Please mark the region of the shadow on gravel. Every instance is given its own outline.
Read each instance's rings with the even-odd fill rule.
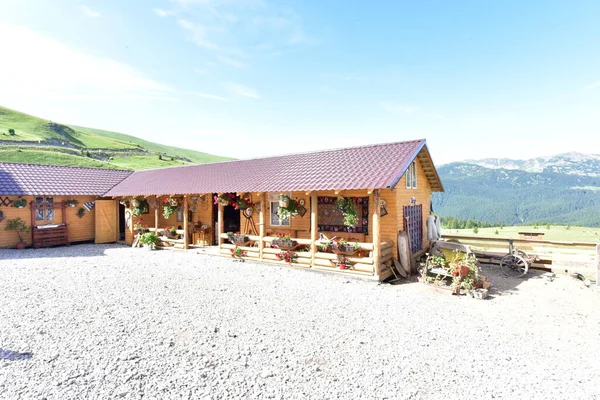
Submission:
[[[502,272],[499,265],[487,264],[480,264],[482,274],[491,279],[492,286],[489,291],[489,297],[494,297],[500,295],[516,294],[520,291],[519,286],[526,281],[534,279],[546,279],[544,280],[552,279],[553,274],[545,271],[530,269],[526,275],[518,278],[505,276]]]
[[[11,361],[22,360],[27,360],[32,358],[33,354],[29,352],[21,352],[10,350],[8,350],[0,348],[0,360],[7,360]]]
[[[116,249],[130,246],[120,244],[116,244],[72,244],[68,246],[61,246],[49,248],[38,248],[40,249],[29,248],[21,250],[13,249],[0,249],[0,260],[23,259],[55,258],[74,257],[101,257],[106,256],[105,251],[111,249]]]

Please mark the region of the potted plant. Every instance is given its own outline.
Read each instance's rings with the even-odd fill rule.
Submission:
[[[171,228],[169,228],[169,233],[171,238],[177,238],[178,235],[177,230],[175,226],[171,226]]]
[[[214,204],[220,204],[223,206],[227,206],[231,204],[235,199],[236,198],[235,194],[231,193],[223,193],[217,196],[214,196]]]
[[[132,215],[135,216],[139,216],[147,212],[148,210],[148,204],[147,200],[134,198],[131,202],[132,208]]]
[[[282,208],[286,208],[288,207],[291,200],[289,196],[282,194],[279,198],[279,207]]]
[[[143,224],[143,220],[140,218],[134,225],[134,229],[136,230],[138,234],[142,234],[147,232],[149,231],[147,225],[145,225]]]
[[[17,200],[15,200],[12,202],[12,206],[16,208],[23,208],[27,205],[27,201],[26,199],[19,196]]]
[[[250,241],[247,235],[239,232],[234,233],[232,232],[227,232],[227,235],[232,244],[236,244],[236,246],[243,246],[248,245]]]
[[[237,260],[242,262],[244,261],[242,257],[246,256],[248,252],[236,246],[234,249],[230,249],[232,257]]]
[[[284,261],[288,263],[296,262],[298,257],[297,252],[292,252],[289,248],[288,250],[282,251],[281,252],[276,254],[276,256],[280,261]]]
[[[24,221],[19,217],[13,219],[9,219],[5,228],[6,231],[15,230],[19,238],[19,242],[17,244],[17,249],[24,249],[26,245],[24,241],[23,234],[30,231],[30,227],[26,225]]]
[[[356,205],[356,200],[350,197],[346,198],[339,196],[336,202],[336,206],[343,216],[344,221],[344,225],[350,227],[355,227],[358,222],[358,211]]]
[[[146,249],[151,250],[155,248],[156,243],[158,240],[158,236],[153,232],[147,232],[142,234],[139,240],[141,244],[142,243]]]
[[[337,254],[353,255],[361,248],[357,242],[353,243],[347,242],[347,240],[343,238],[335,238],[329,242],[332,251]]]
[[[245,198],[239,197],[233,201],[231,205],[237,210],[245,210],[254,206],[254,204],[249,198]]]
[[[277,239],[272,240],[272,245],[276,246],[276,247],[284,250],[293,248],[297,246],[297,241],[293,240],[292,239],[290,234],[288,233],[277,233]]]
[[[297,215],[298,203],[297,201],[288,197],[289,196],[281,195],[287,198],[283,203],[280,199],[280,205],[278,211],[279,220],[281,221],[287,218],[291,218],[292,216]],[[282,206],[282,204],[287,204],[287,206]]]
[[[72,208],[76,206],[76,205],[80,203],[77,200],[73,199],[68,199],[70,200],[66,200],[65,203],[67,206]]]

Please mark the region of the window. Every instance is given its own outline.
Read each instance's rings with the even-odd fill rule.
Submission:
[[[290,217],[289,215],[281,220],[279,218],[279,193],[270,193],[269,197],[270,209],[270,226],[290,226]],[[291,193],[287,193],[290,198],[291,198]]]
[[[413,161],[406,172],[406,188],[410,188],[415,189],[417,188],[417,170],[416,163],[417,162]]]
[[[37,205],[36,214],[36,221],[54,221],[54,205],[52,197],[36,197],[35,201]]]

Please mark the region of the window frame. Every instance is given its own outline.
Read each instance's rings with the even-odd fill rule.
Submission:
[[[406,176],[406,188],[409,189],[417,189],[417,170],[416,161],[413,161],[409,166],[405,174]]]
[[[55,218],[54,199],[53,197],[45,196],[37,196],[34,200],[37,206],[35,216],[35,222],[54,222]]]
[[[279,199],[280,193],[272,192],[274,193],[270,193],[268,198],[269,202],[269,220],[270,226],[275,227],[291,227],[291,216],[287,217],[287,224],[282,222],[286,221],[286,220],[280,221],[278,212],[279,204]],[[284,193],[292,199],[291,192]]]

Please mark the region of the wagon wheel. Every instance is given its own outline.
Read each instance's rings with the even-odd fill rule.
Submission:
[[[522,256],[510,254],[505,256],[501,259],[500,264],[502,270],[505,276],[514,277],[521,277],[525,275],[528,271],[528,263]]]

